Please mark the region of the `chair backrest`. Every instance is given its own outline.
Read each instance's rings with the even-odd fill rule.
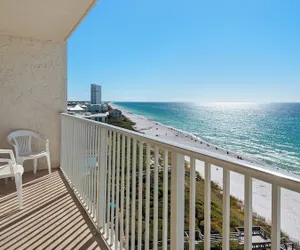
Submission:
[[[27,130],[17,130],[19,131],[15,131],[9,134],[7,138],[10,144],[12,144],[14,147],[17,155],[22,154],[30,153],[32,151],[31,147],[31,143],[32,137],[39,137],[39,134],[33,131]]]

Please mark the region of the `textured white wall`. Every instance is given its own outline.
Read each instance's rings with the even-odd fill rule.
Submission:
[[[60,112],[66,111],[67,93],[67,77],[66,44],[57,44],[25,38],[0,35],[0,148],[5,148],[10,147],[6,138],[11,131],[19,129],[28,129],[36,131],[48,138],[50,142],[52,167],[59,167],[60,138]],[[32,162],[25,163],[26,170],[32,169]],[[39,165],[44,165],[43,160],[40,160]]]

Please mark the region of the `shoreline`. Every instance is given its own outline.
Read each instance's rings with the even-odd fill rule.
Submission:
[[[223,154],[240,160],[262,165],[267,168],[267,166],[260,160],[250,156],[236,153],[219,147],[207,142],[192,134],[151,120],[141,115],[137,115],[111,103],[110,105],[121,110],[123,115],[136,124],[132,127],[136,130],[143,133],[174,142],[202,149],[209,150],[215,153]],[[292,191],[287,190],[282,188],[281,191],[281,230],[291,237],[291,239],[300,240],[300,194]],[[272,194],[271,184],[255,179],[253,179],[253,193],[252,198],[253,208],[253,212],[261,217],[265,218],[267,222],[271,222],[271,192]],[[238,173],[232,172],[230,174],[230,194],[240,200],[244,201],[244,177]],[[211,180],[218,184],[222,189],[223,183],[223,171],[221,167],[212,165],[211,174]],[[204,176],[204,164],[200,161],[196,161],[196,171],[198,171],[203,178]]]

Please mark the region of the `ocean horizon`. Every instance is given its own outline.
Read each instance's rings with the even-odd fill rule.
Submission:
[[[261,104],[241,102],[231,103],[210,103],[200,104],[181,102],[113,102],[113,104],[134,114],[143,116],[149,119],[174,128],[193,134],[210,143],[228,150],[234,151],[238,153],[257,158],[270,167],[290,172],[294,174],[300,175],[300,103],[275,103]]]

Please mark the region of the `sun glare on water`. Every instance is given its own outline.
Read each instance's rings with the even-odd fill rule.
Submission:
[[[212,102],[210,103],[203,103],[200,105],[204,106],[208,106],[222,108],[246,108],[250,106],[257,105],[257,103],[249,102]]]

